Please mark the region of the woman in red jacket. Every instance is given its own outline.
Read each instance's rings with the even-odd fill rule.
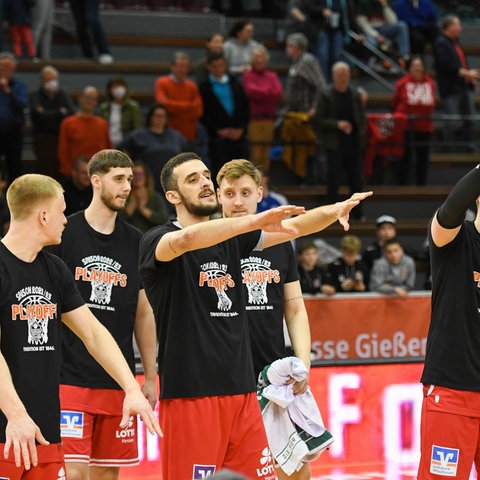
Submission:
[[[393,99],[393,111],[408,114],[409,121],[405,136],[405,151],[403,160],[399,166],[398,175],[398,184],[407,184],[412,163],[416,159],[416,185],[425,185],[427,180],[430,146],[433,129],[433,121],[432,117],[435,107],[435,81],[426,74],[423,60],[416,56],[411,59],[407,74],[396,83]]]

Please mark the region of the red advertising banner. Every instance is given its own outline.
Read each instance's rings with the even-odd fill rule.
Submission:
[[[416,480],[419,457],[422,387],[419,381],[423,367],[423,363],[407,363],[381,364],[377,363],[368,365],[312,367],[310,374],[310,387],[315,397],[325,424],[334,437],[334,443],[311,465],[312,473],[311,480]],[[160,440],[156,437],[148,434],[140,421],[139,450],[141,465],[134,467],[121,469],[120,480],[161,480]],[[477,479],[473,471],[469,480]],[[208,442],[208,431],[204,437]]]
[[[354,359],[424,357],[430,312],[430,295],[426,292],[412,292],[411,296],[405,299],[373,294],[342,294],[331,297],[311,297],[304,299],[309,316],[314,360],[345,360]]]

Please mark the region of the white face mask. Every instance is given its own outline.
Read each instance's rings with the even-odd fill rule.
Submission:
[[[111,92],[113,97],[116,99],[121,99],[125,97],[127,89],[123,86],[118,86],[114,88],[113,88]]]
[[[49,92],[55,92],[58,90],[59,84],[58,80],[53,80],[55,79],[45,82],[44,87],[45,90]]]

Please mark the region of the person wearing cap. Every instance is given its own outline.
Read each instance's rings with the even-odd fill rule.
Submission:
[[[370,275],[369,289],[373,292],[405,298],[409,296],[409,292],[413,289],[415,284],[416,268],[414,259],[406,254],[402,245],[398,239],[394,238],[385,241],[383,249],[383,256],[376,260],[375,259]]]
[[[340,245],[341,257],[336,260],[328,266],[328,274],[333,286],[337,292],[347,292],[352,293],[359,292],[363,292],[367,289],[368,281],[368,269],[366,265],[359,257],[361,249],[361,241],[357,236],[348,234],[343,237]]]
[[[386,241],[395,237],[397,233],[396,224],[396,220],[393,216],[384,214],[376,219],[376,232],[377,240],[366,248],[362,254],[362,258],[368,269],[368,271],[371,271],[374,261],[382,256],[382,250]]]

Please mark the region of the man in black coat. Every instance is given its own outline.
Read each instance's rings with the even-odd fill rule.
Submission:
[[[207,65],[210,73],[208,79],[199,85],[204,107],[204,112],[201,121],[207,130],[209,139],[209,154],[211,161],[212,178],[216,178],[216,175],[223,164],[235,158],[243,158],[248,159],[249,155],[248,141],[246,135],[247,127],[250,117],[249,103],[248,98],[240,82],[227,73],[227,64],[222,53],[212,53],[207,59]]]
[[[441,22],[442,33],[437,38],[434,44],[433,54],[439,93],[443,105],[444,115],[461,115],[466,116],[462,123],[463,140],[468,151],[472,151],[472,144],[474,128],[474,122],[471,116],[475,115],[474,94],[475,85],[480,78],[479,70],[469,68],[467,60],[463,50],[458,43],[462,27],[460,19],[454,15],[446,15]],[[447,117],[443,124],[443,137],[446,149],[450,149],[453,138],[452,131],[453,121]]]

